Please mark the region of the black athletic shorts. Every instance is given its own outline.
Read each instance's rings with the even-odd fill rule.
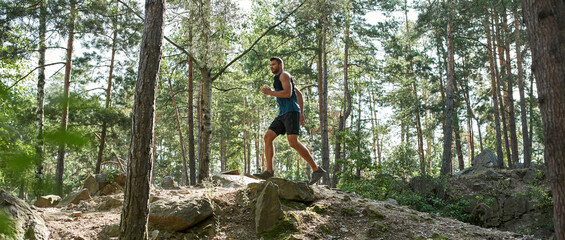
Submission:
[[[291,111],[275,118],[275,119],[271,124],[268,129],[272,130],[273,131],[278,135],[285,134],[285,133],[289,135],[299,135],[299,128],[300,114],[299,112]]]

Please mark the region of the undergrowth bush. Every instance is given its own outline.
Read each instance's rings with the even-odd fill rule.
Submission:
[[[423,196],[411,190],[407,183],[396,180],[389,176],[379,176],[372,179],[357,180],[355,179],[349,179],[342,181],[338,187],[345,191],[354,192],[363,197],[381,201],[389,199],[394,199],[401,205],[408,206],[418,211],[432,213],[436,213],[444,217],[454,218],[461,221],[469,221],[469,214],[466,210],[470,208],[472,202],[468,200],[450,199],[446,200],[433,196]]]

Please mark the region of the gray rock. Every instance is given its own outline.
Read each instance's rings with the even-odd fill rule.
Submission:
[[[497,156],[488,148],[484,150],[472,160],[472,165],[475,169],[486,168],[499,168],[498,163]],[[503,166],[504,168],[507,166]]]
[[[156,229],[177,231],[181,231],[187,229],[213,215],[213,210],[212,204],[209,198],[203,197],[198,198],[184,199],[163,199],[153,202],[150,206],[149,223]]]
[[[258,196],[255,211],[255,215],[256,233],[260,234],[268,231],[272,229],[284,216],[279,198],[279,189],[277,185],[271,182],[265,182],[264,186]]]
[[[89,200],[92,198],[91,197],[87,188],[80,190],[72,192],[65,197],[59,204],[59,206],[65,206],[71,203],[73,204],[77,204],[81,201],[85,200]]]
[[[515,218],[518,218],[527,212],[528,212],[529,208],[528,204],[528,200],[526,196],[518,196],[514,197],[506,198],[503,204],[502,213],[502,221],[508,221]]]
[[[44,208],[51,207],[55,207],[61,201],[61,197],[57,195],[49,195],[45,196],[41,196],[35,201],[34,206]]]
[[[162,181],[161,183],[161,187],[164,189],[179,189],[178,184],[175,182],[173,177],[169,176],[165,176]]]
[[[98,174],[92,174],[85,180],[84,184],[84,188],[88,189],[90,194],[94,196],[98,195],[102,196],[107,195],[123,192],[123,188],[125,187],[126,178],[125,174],[119,171],[114,172],[106,172]],[[109,188],[108,185],[112,185]]]
[[[102,231],[98,234],[98,239],[101,240],[106,240],[113,239],[119,236],[120,232],[120,228],[119,224],[111,224],[113,225],[108,225],[104,227]]]
[[[313,189],[304,182],[300,182],[287,180],[279,178],[270,178],[268,181],[278,185],[279,194],[279,198],[294,201],[307,202],[311,202],[315,200],[314,192]]]
[[[123,199],[118,199],[111,197],[106,197],[103,201],[98,207],[98,210],[101,211],[106,211],[117,208],[121,208],[123,205]]]
[[[262,181],[245,176],[241,175],[225,174],[218,174],[211,177],[214,182],[219,182],[221,187],[228,188],[238,188],[246,186],[251,183],[258,183]]]
[[[11,195],[3,190],[0,190],[0,211],[4,213],[13,220],[14,226],[14,236],[7,236],[3,234],[0,234],[0,239],[23,239],[48,240],[50,233],[43,220],[37,213],[36,214],[26,202],[16,197]]]

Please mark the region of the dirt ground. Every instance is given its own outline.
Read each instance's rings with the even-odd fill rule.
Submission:
[[[394,201],[382,202],[361,198],[354,194],[321,186],[313,186],[317,200],[312,203],[282,201],[282,207],[286,214],[287,225],[269,235],[256,236],[253,211],[254,197],[243,188],[224,188],[220,187],[206,188],[186,187],[176,190],[152,190],[152,198],[188,198],[205,195],[213,200],[215,207],[213,216],[183,232],[168,232],[150,228],[151,239],[305,239],[440,239],[535,239],[531,236],[525,236],[514,233],[482,228],[455,220],[445,218],[432,214],[418,212],[403,206],[398,206]],[[46,208],[38,209],[50,231],[52,239],[117,239],[115,235],[120,221],[121,206],[106,204],[123,198],[123,193],[110,196],[95,197],[87,201],[61,208]]]

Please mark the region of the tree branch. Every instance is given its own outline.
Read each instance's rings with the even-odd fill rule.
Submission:
[[[36,70],[40,68],[54,65],[61,64],[65,65],[67,63],[63,62],[55,62],[57,63],[52,63],[41,66],[38,66],[32,70],[23,77],[18,80],[13,84],[9,87],[9,89],[13,88],[13,87],[26,78],[32,73]]]
[[[196,66],[200,66],[200,64],[198,62],[186,49],[175,43],[170,39],[166,36],[164,36],[164,39],[174,46],[189,57],[194,63]],[[137,12],[133,9],[127,4],[122,1],[123,0],[117,0],[125,6],[131,11],[139,18],[143,20],[144,20],[144,18],[141,14]]]
[[[212,82],[225,72],[227,68],[228,68],[234,63],[249,52],[257,43],[273,29],[277,27],[284,22],[300,8],[308,0],[305,0],[299,5],[291,12],[288,14],[280,21],[276,24],[270,27],[257,39],[255,41],[252,45],[243,52],[224,67],[217,73],[212,77],[210,78]]]

